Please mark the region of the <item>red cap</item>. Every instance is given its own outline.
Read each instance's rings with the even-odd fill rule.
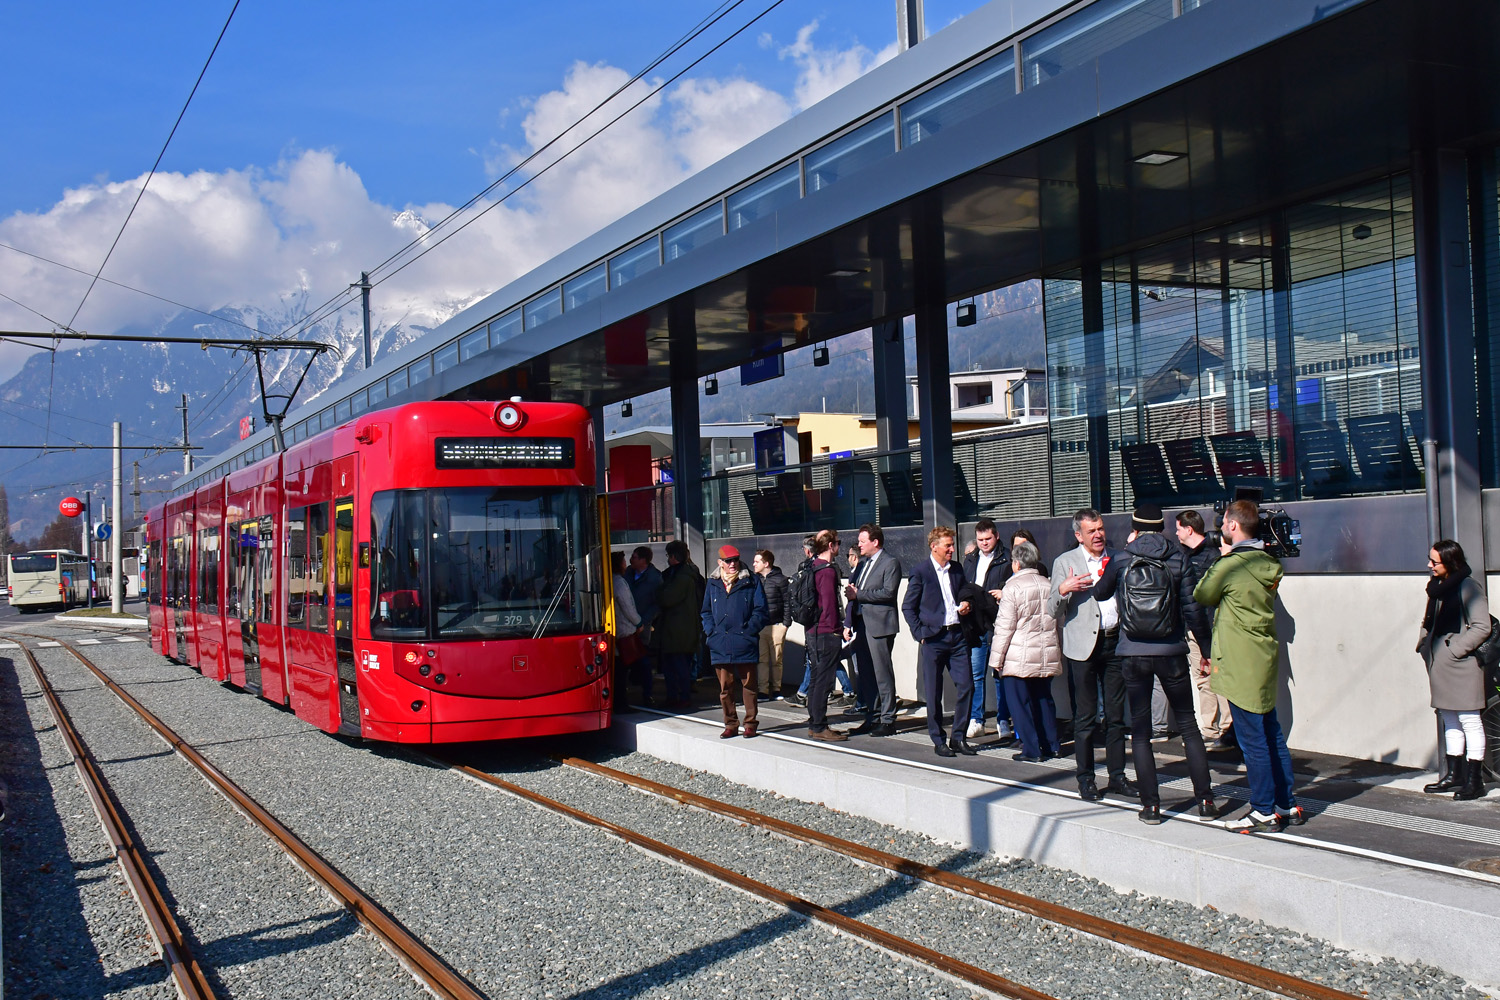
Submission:
[[[737,560],[741,557],[738,549],[731,545],[725,545],[720,547],[718,554],[719,559],[724,561]]]

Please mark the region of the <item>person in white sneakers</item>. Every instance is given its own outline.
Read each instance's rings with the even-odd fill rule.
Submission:
[[[986,591],[998,602],[1005,584],[1012,574],[1010,558],[992,520],[986,518],[977,522],[975,528],[975,548],[965,555],[962,565],[965,580]],[[971,739],[981,736],[984,731],[988,669],[992,632],[986,631],[982,640],[970,649],[971,673],[974,686],[973,704],[966,734]],[[1006,689],[997,677],[995,682],[997,738],[1003,743],[1015,738]]]

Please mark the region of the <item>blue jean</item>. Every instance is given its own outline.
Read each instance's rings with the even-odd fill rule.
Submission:
[[[1041,757],[1061,757],[1061,748],[1057,730],[1056,709],[1052,691],[1052,678],[1035,678],[1003,677],[1002,682],[1007,691],[1008,703],[1015,706],[1014,729],[1021,742],[1023,755]]]
[[[844,661],[838,658],[835,673],[840,691],[845,694],[854,693],[854,687],[844,666]],[[810,656],[805,670],[803,680],[798,690],[798,695],[805,698],[808,694],[812,674]]]
[[[1279,809],[1285,813],[1296,804],[1292,793],[1293,777],[1292,763],[1275,709],[1263,714],[1251,712],[1230,702],[1234,728],[1246,765],[1253,809],[1265,816]]]
[[[997,709],[996,714],[997,724],[1010,722],[1012,713],[1008,701],[1006,686],[1001,678],[995,678],[988,668],[987,663],[990,654],[993,632],[988,632],[980,645],[970,649],[970,663],[974,690],[973,695],[973,706],[971,710],[971,721],[982,723],[985,717],[986,691],[987,678],[993,678],[996,696]]]

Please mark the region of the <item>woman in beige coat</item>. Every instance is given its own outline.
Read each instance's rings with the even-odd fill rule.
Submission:
[[[1063,673],[1063,659],[1058,621],[1046,612],[1051,582],[1040,572],[1041,562],[1036,546],[1023,540],[1012,547],[1012,575],[1002,589],[990,652],[989,666],[1003,681],[1016,732],[1023,748],[1013,759],[1030,763],[1061,756],[1054,702],[1051,691],[1052,678]]]

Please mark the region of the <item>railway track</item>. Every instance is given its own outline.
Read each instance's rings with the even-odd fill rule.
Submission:
[[[1355,995],[994,885],[585,760],[569,757],[559,759],[568,768],[834,853],[857,862],[1090,935],[1181,965],[1297,1000],[1356,1000]],[[681,866],[986,993],[1021,1000],[1053,1000],[1049,994],[723,866],[654,837],[467,764],[433,758],[465,777],[607,834],[669,862]],[[201,773],[243,813],[259,825],[374,934],[425,985],[440,997],[479,997],[485,995],[311,849],[70,643],[61,645]],[[24,651],[41,680],[44,675],[29,650]]]
[[[356,918],[424,986],[443,1000],[482,1000],[485,995],[391,914],[302,840],[75,647],[54,637],[13,631],[8,634],[58,643],[155,731],[178,754],[194,766],[204,778],[238,810],[271,837],[292,859]],[[191,1000],[216,996],[203,972],[187,948],[175,917],[145,866],[139,846],[116,837],[127,837],[128,823],[111,796],[95,762],[75,729],[31,650],[22,644],[22,649],[73,752],[87,788],[129,880],[181,994]]]

